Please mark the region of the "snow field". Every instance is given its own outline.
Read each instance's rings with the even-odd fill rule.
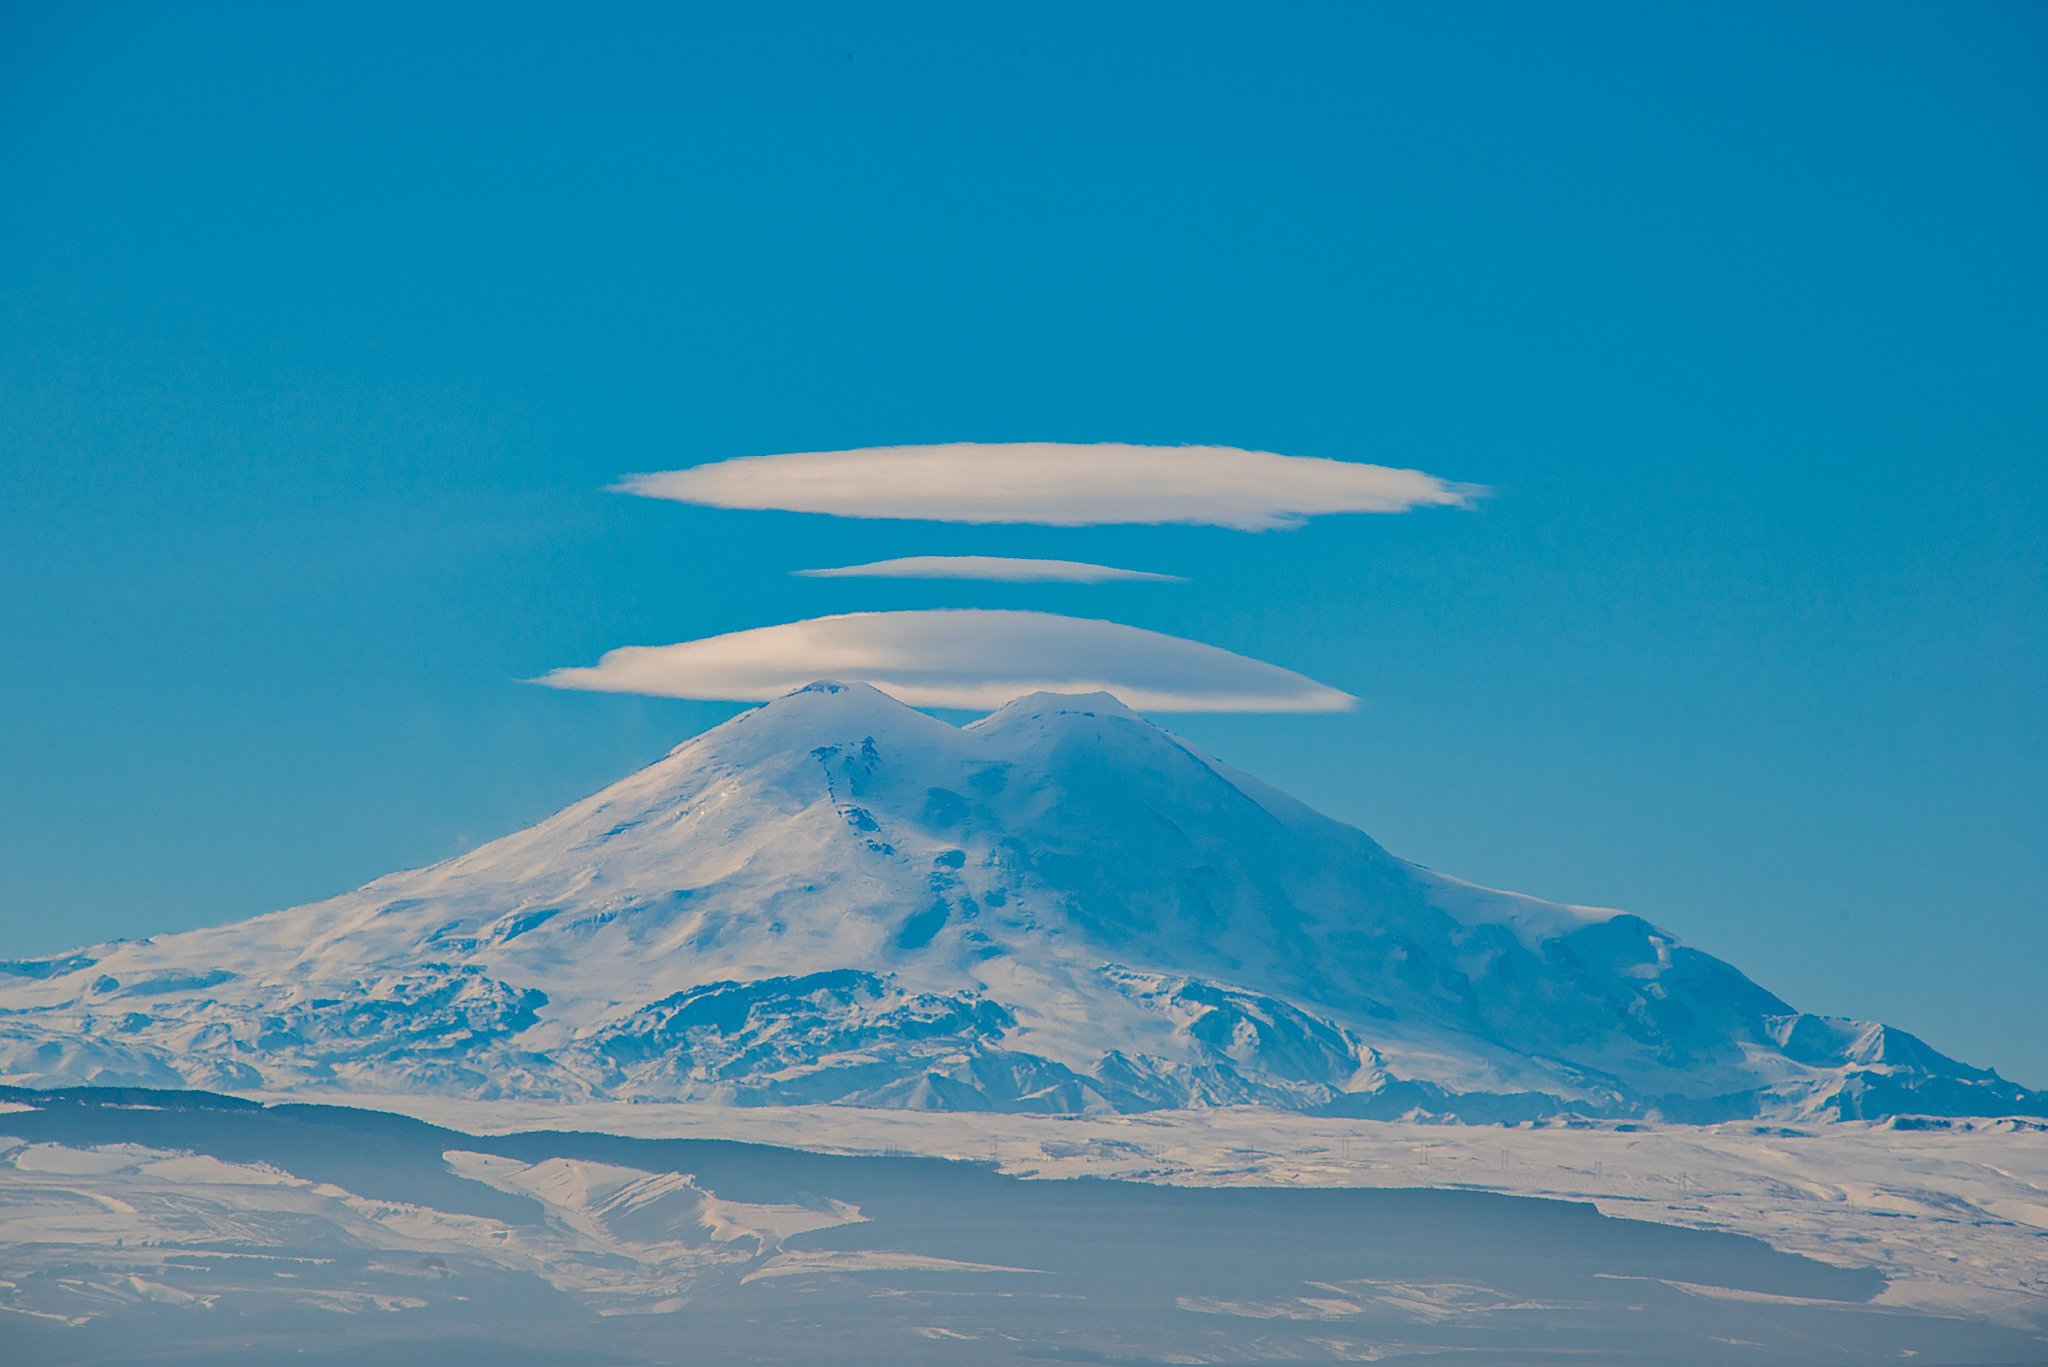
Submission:
[[[914,1154],[989,1163],[1012,1175],[1048,1178],[1092,1176],[1186,1185],[1460,1188],[1592,1202],[1605,1215],[1751,1235],[1780,1249],[1844,1266],[1877,1266],[1891,1281],[1878,1303],[1936,1313],[1973,1315],[2016,1325],[2048,1322],[2048,1126],[2024,1120],[1950,1121],[1948,1129],[1893,1128],[1895,1122],[1846,1122],[1792,1127],[1767,1124],[1471,1127],[1326,1119],[1248,1106],[1138,1115],[1039,1116],[840,1107],[734,1108],[700,1104],[606,1103],[571,1106],[386,1095],[351,1099],[354,1105],[384,1109],[476,1135],[538,1130],[596,1131],[647,1138],[716,1138],[852,1154]]]

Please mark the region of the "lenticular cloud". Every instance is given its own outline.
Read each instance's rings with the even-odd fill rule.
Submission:
[[[739,458],[680,470],[628,476],[617,488],[625,492],[723,508],[788,510],[853,517],[1075,526],[1120,523],[1194,523],[1250,530],[1300,526],[1310,514],[1402,511],[1429,506],[1468,506],[1485,491],[1414,470],[1211,446],[1078,445],[1055,443],[954,443]]]
[[[1072,561],[982,556],[910,556],[853,566],[792,571],[797,576],[820,578],[860,577],[922,579],[951,579],[1008,582],[1044,582],[1091,583],[1138,581],[1163,582],[1186,582],[1183,577]]]
[[[619,648],[606,653],[595,668],[562,668],[534,681],[551,687],[711,700],[767,701],[823,678],[869,683],[912,706],[991,710],[1030,692],[1110,692],[1135,709],[1152,712],[1332,712],[1352,708],[1353,697],[1282,668],[1200,643],[1116,623],[1021,611],[938,610],[848,614],[750,630],[667,646]]]

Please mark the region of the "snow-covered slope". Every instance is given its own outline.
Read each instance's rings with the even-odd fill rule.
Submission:
[[[1509,1120],[1564,1111],[1706,1120],[1753,1114],[2044,1113],[2048,1101],[1880,1025],[1803,1016],[1731,968],[1635,916],[1484,890],[1393,857],[1367,837],[1197,752],[1105,695],[1031,695],[964,729],[911,710],[866,685],[817,684],[726,723],[556,817],[449,862],[381,879],[351,894],[226,927],[88,948],[58,959],[0,964],[0,1081],[37,1086],[92,1084],[575,1098],[712,1099],[743,1105],[831,1101],[938,1109],[1119,1110],[1247,1102],[1365,1118],[1420,1112]]]

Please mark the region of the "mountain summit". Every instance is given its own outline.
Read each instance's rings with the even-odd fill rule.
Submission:
[[[866,685],[821,682],[733,719],[551,819],[446,862],[380,879],[352,893],[233,925],[0,965],[0,1082],[346,1092],[426,1091],[478,1097],[700,1099],[746,1106],[816,1102],[941,1109],[1072,1111],[1248,1103],[1382,1119],[1417,1113],[1495,1122],[1564,1113],[1708,1120],[1749,1116],[2048,1113],[2048,1094],[2030,1093],[1879,1024],[1803,1015],[1722,962],[1635,916],[1482,889],[1394,857],[1366,836],[1195,750],[1106,695],[1031,694],[962,729],[915,711]]]

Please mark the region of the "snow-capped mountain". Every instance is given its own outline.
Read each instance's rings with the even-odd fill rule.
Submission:
[[[711,1099],[742,1105],[829,1102],[920,1108],[1071,1111],[1246,1103],[1380,1119],[1416,1112],[1505,1121],[1566,1112],[1705,1120],[1747,1115],[2044,1114],[2048,1101],[1881,1025],[1803,1015],[1725,964],[1635,916],[1486,890],[1393,857],[1365,835],[1199,753],[1106,695],[1030,695],[963,729],[921,714],[867,686],[819,683],[732,720],[541,824],[434,867],[392,875],[337,898],[213,929],[0,965],[0,1081],[341,1093],[423,1091],[481,1097]]]

